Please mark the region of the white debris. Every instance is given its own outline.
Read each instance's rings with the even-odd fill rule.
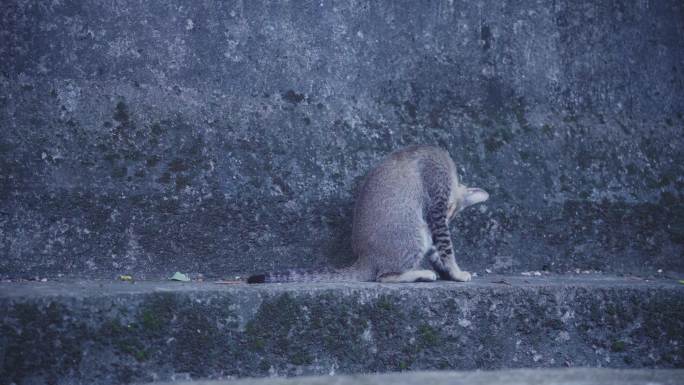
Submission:
[[[566,331],[561,331],[557,336],[555,339],[555,341],[560,342],[565,342],[570,340],[571,339],[569,333]]]
[[[521,275],[526,276],[541,276],[542,274],[541,272],[537,271],[530,271],[526,272],[522,272]]]
[[[459,318],[458,323],[461,327],[469,327],[471,324],[472,323],[468,320],[464,319],[460,319]]]

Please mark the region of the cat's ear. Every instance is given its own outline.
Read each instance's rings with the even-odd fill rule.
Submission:
[[[489,197],[489,194],[485,191],[479,188],[466,188],[463,197],[461,209],[465,208],[472,205],[486,201]]]

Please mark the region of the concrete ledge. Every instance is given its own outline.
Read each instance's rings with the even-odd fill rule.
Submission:
[[[414,372],[373,375],[300,377],[293,379],[278,378],[258,379],[247,379],[236,381],[207,381],[173,382],[174,385],[288,385],[292,384],[313,385],[349,385],[353,384],[376,385],[390,384],[395,385],[414,384],[447,385],[654,385],[681,384],[684,377],[684,370],[646,370],[573,368],[569,369],[500,370],[496,371],[442,372]]]
[[[648,281],[604,276],[560,276],[526,277],[486,276],[467,284],[441,282],[429,284],[388,285],[376,284],[247,285],[223,286],[211,283],[140,282],[136,283],[106,282],[5,283],[0,285],[0,308],[5,309],[0,325],[0,359],[4,381],[8,383],[56,382],[102,384],[141,382],[179,378],[220,378],[249,376],[364,373],[407,370],[448,369],[456,370],[570,366],[684,368],[684,286],[673,280]]]

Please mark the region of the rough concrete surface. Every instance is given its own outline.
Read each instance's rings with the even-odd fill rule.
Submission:
[[[684,285],[672,280],[646,280],[601,276],[558,276],[528,277],[494,276],[480,277],[470,283],[376,284],[372,283],[237,285],[219,285],[212,283],[137,282],[133,283],[103,281],[0,283],[0,383],[111,384],[186,379],[368,373],[413,370],[462,370],[516,368],[604,367],[621,368],[684,368]]]
[[[684,178],[684,65],[684,9],[681,1],[431,1],[164,1],[59,1],[7,0],[0,5],[0,277],[112,277],[123,272],[157,279],[178,271],[216,276],[260,270],[345,264],[351,260],[350,233],[352,200],[360,180],[373,164],[394,149],[416,143],[435,144],[448,149],[459,164],[464,182],[485,188],[492,196],[486,205],[467,211],[453,226],[461,265],[472,271],[572,270],[576,268],[650,274],[659,269],[684,271]]]
[[[574,369],[555,369],[513,370],[457,372],[444,371],[440,372],[419,372],[372,375],[300,377],[293,379],[278,378],[258,379],[247,379],[235,381],[210,381],[174,382],[165,384],[184,385],[290,385],[298,384],[309,385],[403,385],[425,384],[434,385],[681,385],[684,381],[684,370],[631,370],[572,368]]]

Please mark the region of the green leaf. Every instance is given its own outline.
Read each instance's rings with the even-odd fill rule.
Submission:
[[[169,279],[172,280],[176,281],[189,282],[190,280],[190,278],[186,275],[182,273],[178,272],[177,272]]]
[[[681,284],[684,284],[684,280],[679,280],[680,285]]]

